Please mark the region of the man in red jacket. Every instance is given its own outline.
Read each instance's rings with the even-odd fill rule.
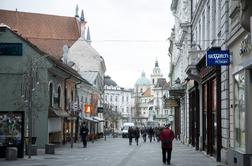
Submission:
[[[166,124],[168,125],[165,125],[165,127],[162,131],[160,135],[161,144],[162,148],[162,152],[163,162],[165,165],[166,161],[169,166],[170,164],[172,148],[172,142],[174,138],[174,132],[169,128],[170,126],[170,124]]]

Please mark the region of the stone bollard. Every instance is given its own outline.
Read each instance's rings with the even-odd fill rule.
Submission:
[[[17,160],[17,148],[15,147],[7,147],[6,150],[6,160]]]
[[[55,144],[46,144],[45,147],[45,154],[55,154]]]

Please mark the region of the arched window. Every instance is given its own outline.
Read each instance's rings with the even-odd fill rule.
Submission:
[[[50,83],[49,88],[49,106],[52,106],[53,102],[53,87],[52,83]]]
[[[60,101],[61,93],[61,89],[59,85],[58,90],[58,98],[57,96],[58,100],[58,107],[60,107],[60,105],[61,99]]]

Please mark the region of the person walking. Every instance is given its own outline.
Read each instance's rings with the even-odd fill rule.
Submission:
[[[146,140],[147,130],[145,126],[143,129],[142,127],[141,134],[143,138],[143,141],[146,142]]]
[[[134,129],[130,126],[128,129],[129,145],[132,145],[132,139],[134,136]]]
[[[148,136],[151,144],[152,140],[152,139],[154,135],[154,131],[152,127],[151,126],[148,130]]]
[[[162,152],[162,160],[165,165],[166,161],[169,166],[170,164],[171,158],[172,146],[172,142],[174,138],[174,133],[170,128],[170,124],[166,124],[168,125],[165,125],[165,127],[162,131],[160,135],[161,144]]]
[[[135,130],[135,140],[137,147],[138,145],[138,143],[140,135],[140,131],[138,127],[136,127]]]
[[[87,137],[89,130],[86,125],[84,121],[81,126],[80,132],[80,136],[81,136],[83,144],[83,148],[86,148],[87,146]]]

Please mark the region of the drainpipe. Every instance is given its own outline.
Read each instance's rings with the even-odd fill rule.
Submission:
[[[65,89],[66,89],[66,81],[71,78],[71,74],[70,76],[64,79],[64,109],[66,109],[66,101],[67,103],[66,99],[67,101],[66,95],[67,97],[67,93]],[[67,143],[66,142],[65,135],[65,122],[67,118],[65,117],[63,120],[63,144]]]
[[[77,140],[79,131],[79,115],[77,115],[77,118],[75,126],[75,136],[74,141],[76,144]],[[78,96],[77,86],[83,82],[81,81],[79,81],[79,82],[75,84],[75,100],[77,100],[78,102],[78,112],[80,107],[79,103],[79,98],[77,98]]]

